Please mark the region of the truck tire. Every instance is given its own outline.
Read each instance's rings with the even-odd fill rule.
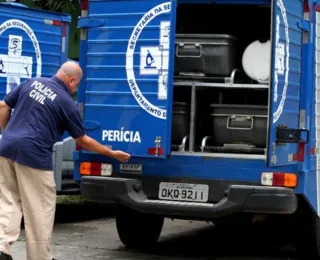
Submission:
[[[298,257],[303,257],[302,260],[308,255],[307,259],[314,260],[320,260],[320,219],[318,216],[305,201],[299,200],[299,208],[294,217],[294,224],[290,226],[292,226],[295,231],[295,245]]]
[[[314,213],[312,211],[311,215],[302,220],[299,226],[299,231],[296,238],[296,248],[298,255],[298,257],[303,257],[307,256],[311,257],[308,259],[320,260],[320,220],[318,216]]]
[[[126,208],[122,208],[117,212],[116,219],[116,224],[118,235],[121,241],[126,247],[136,249],[148,249],[156,244],[158,240],[161,233],[164,221],[164,217],[157,215],[142,213]]]

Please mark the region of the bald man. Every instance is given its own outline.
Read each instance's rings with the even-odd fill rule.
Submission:
[[[102,145],[86,135],[78,110],[70,95],[74,93],[82,77],[82,71],[77,63],[69,61],[62,65],[56,75],[51,78],[37,77],[26,81],[8,94],[0,104],[0,124],[3,135],[0,144],[0,260],[7,260],[12,259],[10,255],[10,247],[19,237],[21,221],[23,214],[26,234],[27,260],[52,260],[50,244],[54,220],[56,201],[56,194],[52,162],[52,148],[66,130],[75,139],[77,144],[87,149],[116,159],[122,162],[126,162],[130,159],[130,155],[121,151],[114,151]],[[11,116],[11,109],[15,110]]]

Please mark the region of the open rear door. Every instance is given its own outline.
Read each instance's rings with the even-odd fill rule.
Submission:
[[[85,84],[83,88],[84,108],[83,120],[87,130],[87,134],[102,143],[116,149],[123,150],[136,157],[153,157],[164,158],[169,154],[171,146],[171,123],[173,68],[173,53],[175,26],[169,26],[175,21],[176,7],[176,2],[165,0],[141,0],[137,1],[125,0],[107,1],[89,1],[88,16],[80,18],[78,27],[87,30],[86,49],[86,55],[80,62],[85,71]]]
[[[301,110],[300,100],[302,61],[302,38],[303,30],[299,28],[303,18],[303,1],[299,0],[273,0],[272,31],[272,54],[270,104],[269,124],[268,165],[273,166],[287,165],[297,163],[299,148],[303,142],[307,142],[308,135],[305,131],[306,117],[305,110]]]

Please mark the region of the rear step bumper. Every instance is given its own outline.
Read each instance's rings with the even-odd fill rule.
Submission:
[[[182,202],[178,201],[153,200],[148,199],[142,189],[141,180],[109,177],[83,177],[81,181],[81,192],[85,199],[93,201],[108,202],[112,202],[124,205],[141,212],[159,214],[169,216],[201,217],[206,218],[220,217],[239,212],[263,213],[278,214],[291,214],[295,212],[297,208],[297,197],[292,189],[273,187],[238,185],[230,185],[223,199],[216,204],[208,203]]]

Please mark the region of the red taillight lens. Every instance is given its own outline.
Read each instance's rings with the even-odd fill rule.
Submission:
[[[90,175],[95,175],[97,176],[101,175],[101,163],[91,163]]]
[[[273,173],[273,177],[272,184],[274,186],[284,186],[285,182],[285,174],[277,173]]]
[[[156,148],[152,147],[153,148],[148,148],[148,154],[151,155],[160,155],[160,156],[164,154],[164,149],[161,147],[158,148],[158,151]]]
[[[88,0],[82,0],[81,7],[82,10],[88,10]]]

